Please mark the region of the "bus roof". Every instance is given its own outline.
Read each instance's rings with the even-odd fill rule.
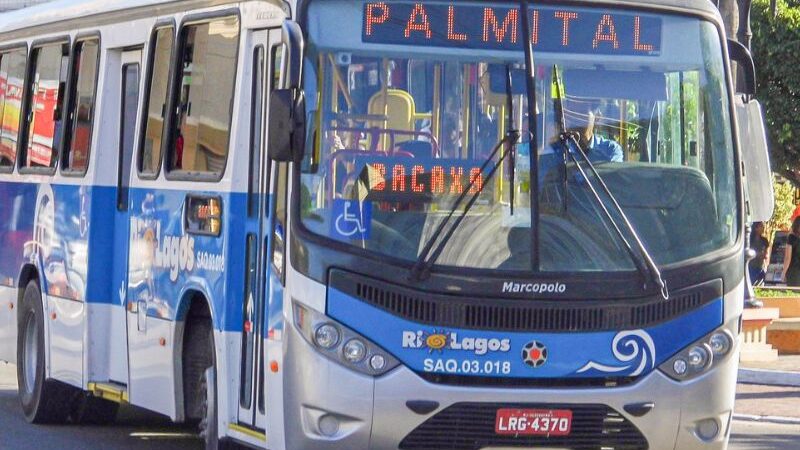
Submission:
[[[44,3],[14,11],[0,14],[0,40],[6,41],[29,36],[35,30],[40,34],[48,33],[48,25],[63,24],[52,31],[62,31],[69,23],[76,24],[79,20],[82,26],[73,26],[72,29],[90,26],[87,22],[96,21],[98,25],[154,15],[154,8],[156,14],[166,14],[190,9],[238,3],[236,0],[57,0],[52,2]],[[582,5],[587,3],[608,6],[637,7],[654,7],[719,17],[719,12],[710,0],[581,0]],[[285,8],[287,2],[280,0],[269,0]],[[572,3],[576,0],[564,0],[565,4]]]
[[[194,9],[240,3],[236,0],[58,0],[0,14],[0,41],[8,41],[29,36],[33,34],[43,34],[113,23],[186,11]],[[284,6],[280,0],[267,0],[271,3]]]

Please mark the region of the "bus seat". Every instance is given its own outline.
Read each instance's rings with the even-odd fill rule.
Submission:
[[[384,92],[380,91],[374,94],[370,99],[368,103],[368,113],[372,115],[386,116],[386,120],[377,122],[370,123],[370,126],[393,130],[406,131],[410,132],[415,130],[415,103],[413,97],[405,90],[390,88]],[[394,143],[396,144],[413,138],[413,136],[405,135],[399,135],[395,137]],[[384,135],[381,139],[383,147],[385,150],[389,141],[389,135]]]
[[[697,248],[713,246],[713,241],[719,234],[717,219],[708,211],[716,211],[716,204],[709,180],[702,171],[689,167],[633,162],[619,163],[600,163],[595,166],[632,222],[648,249],[660,258],[672,262],[696,254]],[[569,185],[567,214],[571,223],[586,224],[586,233],[595,235],[597,241],[607,240],[608,236],[599,231],[603,229],[599,224],[600,211],[577,173],[573,164],[568,164]],[[549,170],[541,184],[541,207],[545,214],[557,216],[563,215],[561,202],[565,193],[563,187],[563,172],[559,170]]]

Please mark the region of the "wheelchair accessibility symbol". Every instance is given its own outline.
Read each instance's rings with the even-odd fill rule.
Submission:
[[[335,199],[333,204],[331,225],[331,234],[334,238],[354,240],[357,239],[369,239],[371,227],[371,210],[372,204],[369,202],[359,202],[352,200]]]

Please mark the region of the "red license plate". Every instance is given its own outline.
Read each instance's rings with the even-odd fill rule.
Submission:
[[[565,436],[570,434],[572,422],[572,411],[568,410],[522,409],[497,409],[495,429],[496,433],[500,435],[533,435],[556,436]]]

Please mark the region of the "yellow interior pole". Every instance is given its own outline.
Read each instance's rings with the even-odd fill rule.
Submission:
[[[434,68],[433,104],[432,119],[431,131],[438,144],[441,145],[440,129],[441,107],[441,78],[442,68],[441,64],[436,64]]]
[[[465,65],[463,70],[462,91],[462,100],[463,116],[461,124],[463,130],[457,130],[461,133],[464,132],[461,136],[462,146],[462,158],[466,159],[468,155],[469,137],[469,133],[465,132],[470,122],[469,86],[468,82],[469,78],[469,66]]]
[[[331,64],[333,78],[336,85],[343,95],[349,109],[352,109],[353,103],[352,97],[350,96],[349,91],[338,68],[336,66],[335,61],[333,55],[328,55],[329,60]],[[338,91],[337,93],[335,102],[336,108],[335,110],[338,111]]]
[[[383,58],[383,69],[385,76],[382,81],[382,92],[383,106],[384,124],[383,128],[388,130],[389,126],[388,95],[389,79],[390,76],[389,71],[389,58]],[[383,149],[388,152],[391,149],[388,149],[388,134],[384,133],[381,142]]]

